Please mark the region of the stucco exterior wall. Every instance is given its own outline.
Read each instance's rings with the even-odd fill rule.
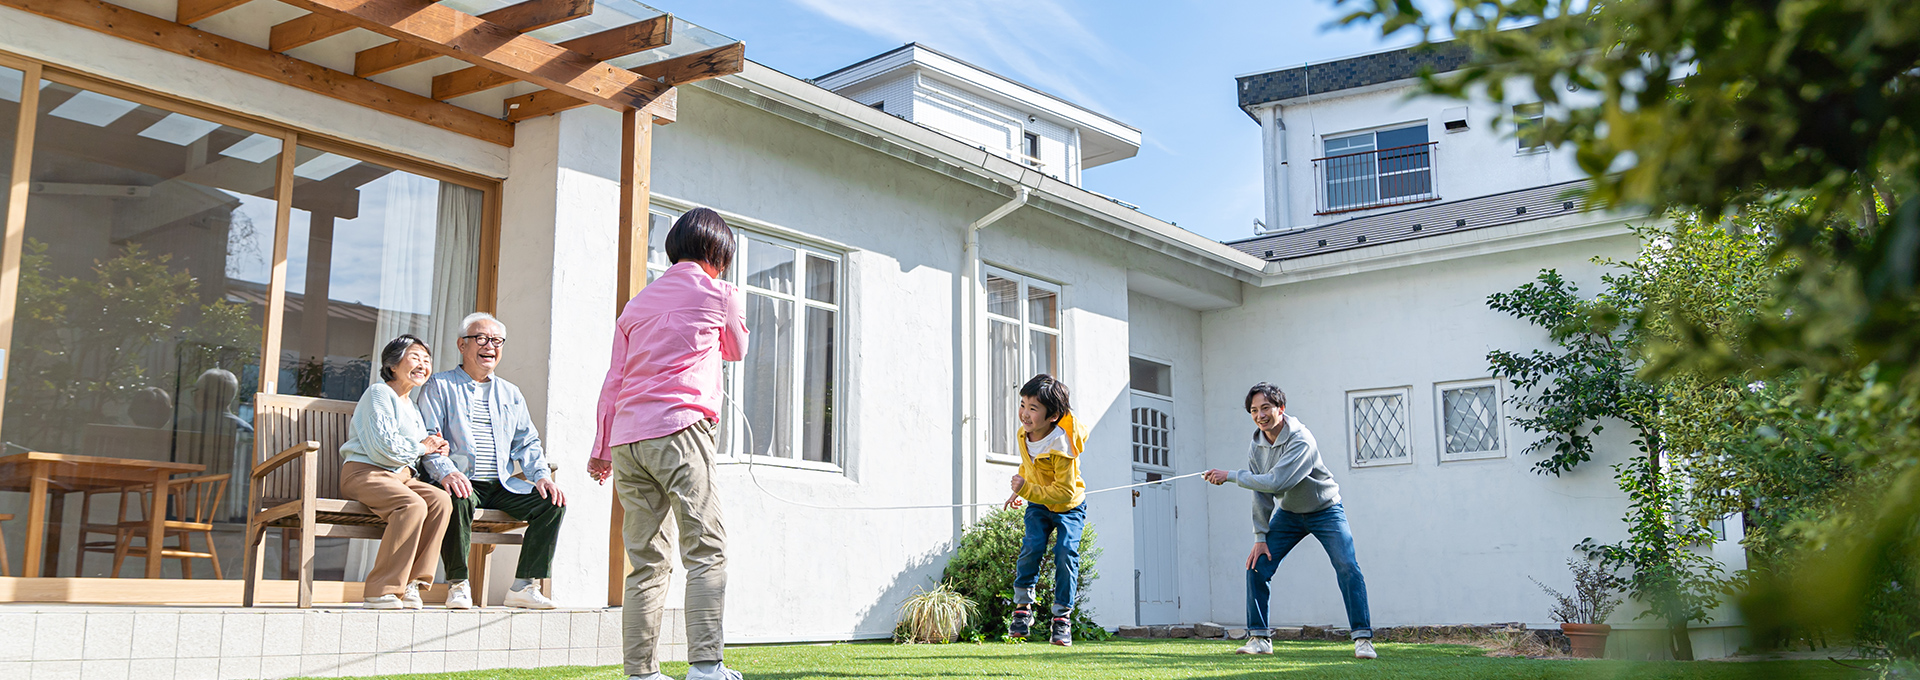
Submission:
[[[1529,469],[1539,456],[1519,453],[1537,437],[1504,422],[1505,458],[1439,463],[1434,383],[1488,377],[1487,351],[1549,347],[1544,331],[1486,308],[1486,296],[1528,283],[1541,268],[1556,268],[1590,295],[1598,290],[1601,267],[1589,261],[1596,256],[1630,258],[1638,247],[1634,236],[1624,235],[1247,290],[1244,306],[1202,315],[1210,465],[1228,469],[1246,468],[1250,426],[1242,405],[1246,387],[1263,379],[1283,387],[1289,399],[1288,412],[1313,431],[1342,494],[1371,598],[1372,624],[1379,626],[1517,621],[1546,623],[1549,601],[1526,577],[1562,584],[1573,545],[1588,536],[1607,542],[1623,536],[1624,496],[1615,488],[1610,465],[1631,455],[1625,426],[1615,422],[1598,438],[1598,457],[1563,477],[1540,476]],[[1213,619],[1225,622],[1244,622],[1244,560],[1252,544],[1251,492],[1229,485],[1209,492]],[[1410,386],[1411,464],[1355,469],[1351,462],[1347,391]],[[1332,569],[1316,540],[1306,540],[1284,561],[1275,577],[1273,616],[1275,625],[1347,625]]]

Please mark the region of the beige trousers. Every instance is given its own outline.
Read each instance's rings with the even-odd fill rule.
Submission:
[[[689,662],[718,661],[723,659],[722,620],[726,582],[725,529],[713,479],[715,448],[714,424],[704,420],[671,435],[614,447],[611,451],[615,492],[624,510],[623,534],[632,570],[626,580],[623,613],[624,667],[628,675],[645,676],[659,671],[657,653],[664,601],[672,569],[666,558],[672,548],[665,529],[670,511],[677,521],[681,560],[688,570],[685,610]]]
[[[400,595],[408,582],[419,581],[432,582],[441,546],[451,515],[451,500],[446,492],[431,484],[413,478],[411,468],[389,471],[377,466],[356,462],[348,462],[343,465],[340,484],[342,494],[367,506],[388,524],[377,549],[375,564],[365,580],[364,597],[369,598],[391,594]]]

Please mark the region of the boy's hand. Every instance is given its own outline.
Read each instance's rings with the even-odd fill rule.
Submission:
[[[1016,493],[1011,495],[1003,505],[1003,509],[1016,509],[1021,507],[1024,505],[1024,501]]]
[[[1232,473],[1224,470],[1216,469],[1211,469],[1204,473],[1203,478],[1208,482],[1215,485],[1219,485],[1223,484],[1231,479]]]
[[[1248,557],[1246,568],[1250,570],[1254,569],[1257,560],[1262,557],[1271,557],[1266,541],[1262,540],[1255,544]]]
[[[1016,494],[1023,488],[1025,481],[1023,477],[1018,474],[1016,474],[1011,477],[1010,484],[1011,490]]]

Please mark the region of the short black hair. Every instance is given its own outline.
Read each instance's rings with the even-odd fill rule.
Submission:
[[[1018,395],[1036,399],[1046,410],[1048,419],[1057,419],[1070,413],[1070,399],[1068,385],[1047,374],[1038,374],[1025,383],[1020,389]]]
[[[1257,395],[1264,396],[1269,403],[1284,409],[1286,405],[1286,397],[1283,391],[1272,383],[1262,382],[1253,386],[1246,395],[1244,409],[1252,411],[1252,399]]]
[[[731,229],[717,212],[708,208],[695,208],[680,216],[675,222],[666,236],[664,247],[671,262],[676,264],[685,261],[692,261],[704,263],[723,273],[729,269],[735,254],[735,239]]]
[[[396,377],[391,368],[398,364],[412,347],[417,345],[431,356],[431,350],[423,340],[411,334],[404,334],[395,338],[386,345],[381,354],[380,376],[386,381],[392,381]]]

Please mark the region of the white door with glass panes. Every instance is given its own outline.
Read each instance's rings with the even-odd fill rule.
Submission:
[[[1138,625],[1178,623],[1179,603],[1175,556],[1175,521],[1177,513],[1171,484],[1154,484],[1134,488],[1131,494],[1133,506],[1136,608]],[[1169,392],[1169,366],[1136,358],[1132,360],[1130,419],[1132,441],[1133,479],[1135,483],[1157,481],[1173,474],[1174,424],[1171,399],[1155,392]]]
[[[1020,387],[1037,374],[1046,373],[1072,386],[1072,381],[1062,375],[1060,360],[1062,310],[1059,285],[989,266],[985,278],[987,301],[984,367],[987,371],[988,389],[984,391],[989,415],[987,452],[1003,456],[1018,457],[1014,439],[1019,429],[1017,414]]]

